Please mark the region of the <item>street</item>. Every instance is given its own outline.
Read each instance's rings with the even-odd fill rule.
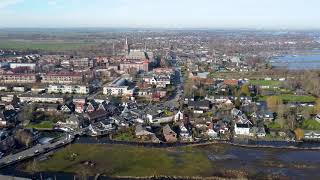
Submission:
[[[39,154],[44,153],[57,148],[64,145],[68,144],[72,142],[74,138],[74,136],[69,134],[66,134],[66,136],[62,137],[57,141],[50,144],[38,144],[32,147],[15,154],[9,155],[4,157],[0,159],[0,167],[1,167],[24,160],[25,159],[30,158]]]

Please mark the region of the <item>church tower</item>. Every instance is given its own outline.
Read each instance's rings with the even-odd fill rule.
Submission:
[[[125,53],[128,54],[129,54],[130,50],[130,47],[129,46],[127,36],[126,38],[124,48]]]

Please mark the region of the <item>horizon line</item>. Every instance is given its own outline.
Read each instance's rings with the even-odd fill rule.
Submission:
[[[91,30],[98,29],[122,29],[143,30],[204,30],[202,31],[209,30],[229,30],[250,31],[320,31],[320,28],[264,28],[244,27],[171,27],[173,28],[167,27],[145,27],[135,26],[137,27],[131,26],[80,26],[67,26],[63,27],[58,26],[54,27],[55,26],[49,27],[41,27],[35,26],[33,27],[0,27],[0,30],[11,29],[93,29]]]

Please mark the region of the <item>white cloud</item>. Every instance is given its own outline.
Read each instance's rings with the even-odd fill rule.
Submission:
[[[3,9],[11,5],[13,5],[21,2],[24,0],[0,0],[0,9]]]

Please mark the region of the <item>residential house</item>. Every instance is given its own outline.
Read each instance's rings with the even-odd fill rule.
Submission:
[[[249,120],[245,114],[242,114],[242,115],[235,117],[234,121],[236,122],[234,123],[243,124],[253,125],[253,123]]]
[[[267,136],[266,135],[265,128],[262,126],[258,127],[252,127],[250,130],[250,136],[263,137]]]
[[[56,74],[52,73],[42,74],[42,78],[41,82],[43,83],[52,84],[77,84],[82,83],[82,75],[79,73],[60,73]]]
[[[155,134],[149,131],[140,124],[136,126],[135,131],[135,135],[139,138],[143,137],[144,136],[149,136]]]
[[[146,77],[145,76],[144,81],[151,85],[156,85],[156,87],[161,87],[165,88],[166,86],[171,84],[171,76],[169,75],[154,75],[150,77]]]
[[[225,85],[238,86],[239,85],[239,81],[235,79],[228,79],[224,80],[224,82]]]
[[[85,108],[85,112],[87,113],[91,113],[97,110],[97,109],[99,105],[99,104],[94,101],[89,101],[91,102],[88,102]],[[105,110],[104,108],[103,110]]]
[[[206,131],[206,135],[211,139],[213,138],[213,139],[218,137],[218,132],[214,130],[214,127],[212,122],[208,127]]]
[[[272,122],[274,119],[274,113],[272,112],[268,112],[270,111],[263,113],[263,117],[262,117],[265,122]]]
[[[119,106],[112,103],[108,103],[107,105],[105,102],[104,106],[107,112],[110,116],[116,115],[120,115],[121,111],[121,107],[119,107]]]
[[[228,124],[228,123],[221,120],[217,121],[214,125],[213,130],[214,128],[215,132],[217,132],[221,134],[224,134],[229,131]]]
[[[235,135],[242,135],[249,136],[250,134],[250,125],[248,124],[239,124],[235,123],[234,128]]]
[[[135,69],[137,71],[141,71],[148,72],[149,70],[149,62],[145,60],[146,61],[138,61],[128,60],[130,61],[126,60],[128,61],[122,61],[120,64],[120,70],[122,71],[129,72],[133,69]]]
[[[136,137],[141,138],[145,139],[144,140],[144,141],[149,140],[154,143],[160,143],[160,141],[156,136],[155,134],[149,131],[144,127],[140,124],[138,125],[137,125],[135,129],[135,133]]]
[[[68,117],[70,118],[67,118],[65,122],[60,122],[62,121],[57,122],[57,125],[61,128],[62,128],[66,127],[75,130],[73,129],[78,129],[80,126],[80,121],[78,116],[73,114]]]
[[[206,111],[210,109],[210,101],[206,100],[202,100],[204,101],[188,101],[188,108],[194,111],[194,113],[204,113],[202,112]]]
[[[320,140],[320,131],[312,130],[304,130],[304,140]]]
[[[94,122],[101,121],[107,119],[108,113],[106,111],[102,110],[98,110],[90,113],[85,114],[85,118],[87,118],[90,122]]]
[[[5,110],[15,110],[15,107],[11,104],[6,104],[5,106]]]
[[[129,126],[133,124],[132,121],[133,123],[133,118],[132,120],[122,116],[117,116],[117,115],[115,116],[111,116],[110,119],[113,120],[118,127],[119,129],[124,128],[128,128],[131,127]]]
[[[125,85],[126,81],[126,79],[119,77],[121,78],[118,78],[106,86],[103,87],[103,93],[104,95],[113,96],[121,96],[119,97],[126,96],[133,96],[134,89],[132,89],[128,86]]]
[[[64,102],[63,97],[52,96],[48,95],[42,95],[44,96],[38,95],[34,95],[24,94],[20,96],[19,97],[20,101],[23,102],[28,102],[45,103],[62,103]]]
[[[83,103],[75,103],[75,112],[80,113],[80,114],[84,112],[85,106],[85,104]]]
[[[6,126],[4,127],[8,126],[15,125],[17,120],[17,115],[18,115],[17,111],[16,111],[12,109],[8,110],[4,110],[0,115],[0,126]]]
[[[177,135],[171,128],[168,124],[167,125],[163,127],[163,134],[166,141],[166,142],[171,143],[173,143],[177,141]]]
[[[175,122],[182,121],[184,117],[183,113],[179,110],[176,114],[175,113],[174,120]]]
[[[242,114],[241,110],[234,108],[231,110],[231,115],[234,117],[238,117],[236,116],[242,115]]]
[[[71,113],[75,111],[75,106],[72,102],[68,102],[66,103],[59,108],[60,110],[61,111],[67,113]]]
[[[192,141],[192,138],[191,134],[186,127],[182,121],[179,125],[179,136],[180,140],[184,142],[188,142]]]
[[[98,122],[92,123],[89,125],[89,129],[91,133],[92,136],[99,136],[106,135],[112,132],[116,129],[115,125],[112,122],[105,120],[101,121]]]
[[[37,107],[36,111],[49,112],[57,112],[58,110],[58,105],[56,104],[38,104]]]
[[[68,94],[66,93],[73,94],[87,94],[91,91],[90,90],[89,86],[81,85],[63,85],[59,84],[61,85],[49,85],[48,89],[48,93],[57,93]]]
[[[3,73],[1,74],[0,75],[0,82],[3,83],[17,83],[22,84],[31,83],[35,83],[36,81],[36,75],[34,74],[26,74],[10,73]]]

